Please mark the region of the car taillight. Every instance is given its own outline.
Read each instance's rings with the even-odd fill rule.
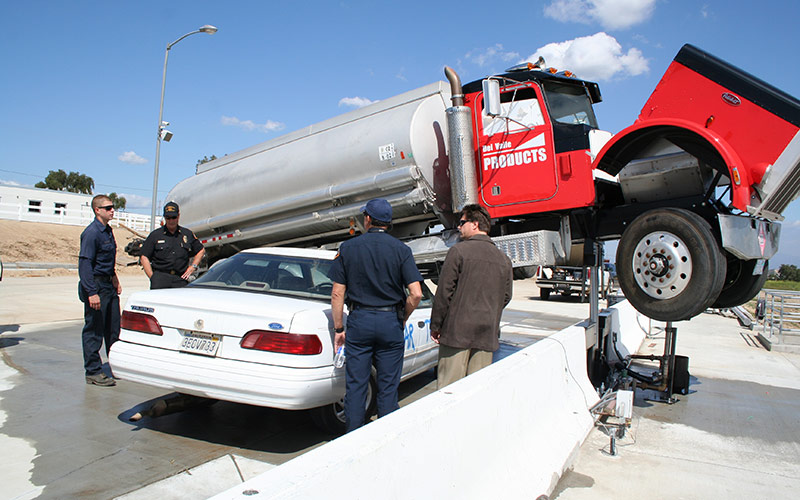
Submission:
[[[156,318],[147,314],[129,311],[123,311],[121,319],[121,328],[123,329],[158,335],[163,335],[163,332]]]
[[[315,335],[291,334],[271,331],[257,330],[252,330],[245,335],[241,342],[241,347],[247,349],[251,349],[291,354],[308,355],[318,354],[322,352],[322,344],[319,338]]]

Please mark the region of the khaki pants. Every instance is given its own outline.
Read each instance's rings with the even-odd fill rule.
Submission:
[[[491,364],[492,362],[493,352],[484,350],[474,349],[463,349],[439,344],[438,378],[437,382],[438,390]]]

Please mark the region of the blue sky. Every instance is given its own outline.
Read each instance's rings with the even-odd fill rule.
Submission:
[[[614,133],[631,124],[672,58],[684,43],[691,43],[756,75],[794,96],[800,96],[800,78],[793,35],[800,12],[800,1],[768,0],[757,3],[741,0],[558,0],[502,2],[341,1],[337,2],[215,1],[0,1],[0,60],[4,61],[0,85],[0,159],[0,183],[32,186],[51,170],[78,171],[94,178],[97,192],[116,192],[126,196],[130,212],[150,213],[156,130],[165,45],[207,23],[220,28],[216,35],[197,34],[183,40],[170,51],[164,115],[175,138],[161,147],[159,198],[180,180],[193,174],[196,161],[204,156],[227,154],[353,109],[356,105],[385,98],[442,79],[445,64],[454,67],[466,83],[544,53],[549,64],[599,82],[605,100],[595,108],[602,128]],[[780,254],[771,262],[800,264],[800,201],[787,208]]]

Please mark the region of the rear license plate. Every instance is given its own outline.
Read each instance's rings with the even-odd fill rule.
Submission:
[[[183,338],[179,347],[179,351],[208,356],[215,356],[221,340],[219,336],[196,332],[184,331]]]

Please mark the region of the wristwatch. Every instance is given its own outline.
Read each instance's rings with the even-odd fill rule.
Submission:
[[[191,267],[195,268],[193,269],[198,269],[198,265],[194,264],[191,264]]]
[[[344,326],[339,328],[335,328],[335,333],[343,333],[345,330]]]

